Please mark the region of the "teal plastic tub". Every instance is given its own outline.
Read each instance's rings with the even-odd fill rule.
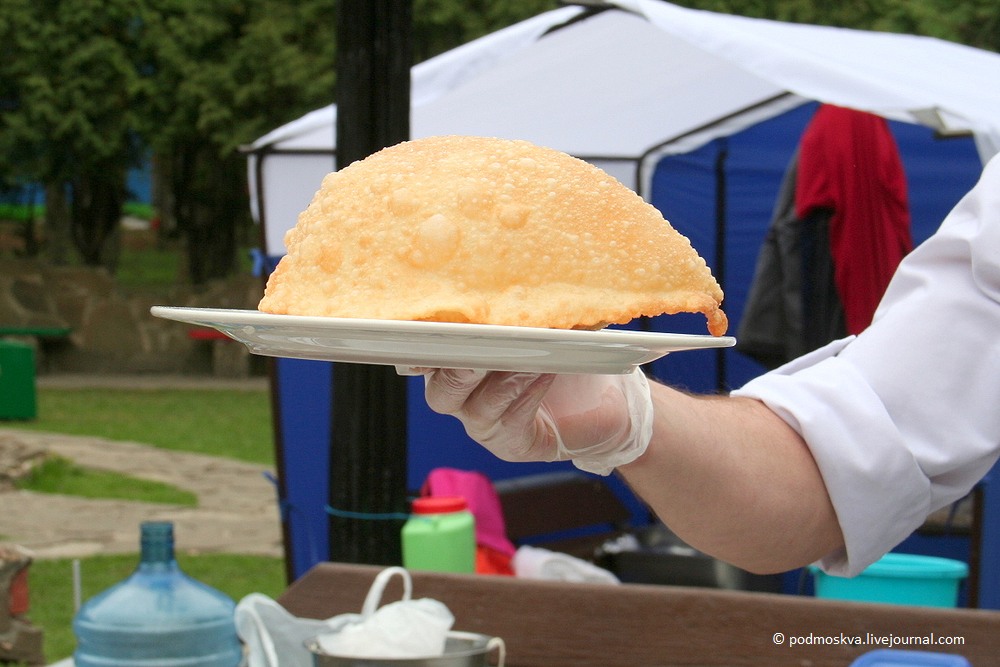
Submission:
[[[810,568],[814,575],[816,597],[832,599],[937,607],[957,607],[960,582],[968,576],[968,566],[963,562],[946,558],[897,553],[889,553],[871,565],[856,577],[848,578],[829,575],[814,567]]]

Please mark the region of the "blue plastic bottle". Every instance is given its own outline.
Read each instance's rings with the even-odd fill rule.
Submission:
[[[141,560],[135,572],[126,579],[88,600],[74,616],[73,627],[78,644],[73,658],[76,667],[238,667],[242,658],[242,649],[235,629],[233,600],[222,593],[193,579],[181,571],[174,558],[173,524],[165,522],[148,522],[141,525]]]

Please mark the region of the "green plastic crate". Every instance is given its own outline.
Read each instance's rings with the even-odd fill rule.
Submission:
[[[34,349],[29,345],[21,342],[0,340],[0,420],[28,420],[35,419],[37,415],[37,408]]]

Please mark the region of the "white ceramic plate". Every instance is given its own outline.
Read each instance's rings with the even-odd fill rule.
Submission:
[[[695,349],[729,347],[735,344],[735,338],[684,334],[652,333],[611,329],[592,331],[470,324],[277,315],[247,310],[153,306],[151,312],[154,316],[217,329],[248,347],[251,352],[260,355],[408,367],[457,368],[554,373],[590,373],[613,374],[625,373],[672,352]]]

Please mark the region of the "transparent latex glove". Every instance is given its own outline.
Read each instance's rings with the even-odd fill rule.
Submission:
[[[652,433],[653,409],[648,382],[640,369],[625,375],[564,375],[438,369],[425,372],[425,394],[428,405],[436,412],[455,416],[462,422],[468,435],[502,459],[510,461],[541,461],[570,460],[582,470],[608,476],[615,468],[635,460],[646,450]]]

